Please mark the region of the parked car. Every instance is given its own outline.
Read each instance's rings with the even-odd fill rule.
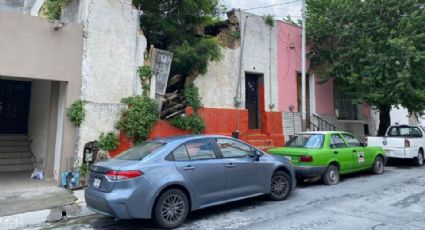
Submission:
[[[96,163],[90,167],[90,174],[89,185],[85,192],[85,197],[88,207],[99,213],[116,217],[121,219],[144,218],[153,218],[161,228],[175,228],[182,224],[189,212],[191,211],[259,195],[266,194],[273,200],[283,200],[287,198],[296,184],[294,171],[290,163],[286,158],[270,155],[264,152],[238,140],[223,136],[182,136],[148,141],[134,147],[105,162]]]
[[[423,127],[419,126],[395,125],[388,128],[386,133],[384,137],[367,137],[367,146],[376,146],[381,147],[385,150],[387,158],[410,159],[418,166],[422,166],[424,162],[425,131]]]
[[[357,139],[352,135],[346,132],[332,131],[314,132],[307,132],[296,134],[286,143],[285,147],[282,147],[269,149],[269,153],[278,155],[282,155],[292,161],[297,177],[306,178],[321,177],[324,183],[328,185],[333,185],[339,183],[340,179],[340,174],[346,174],[369,169],[375,174],[382,174],[384,171],[385,159],[384,150],[380,147],[364,147],[364,144]]]

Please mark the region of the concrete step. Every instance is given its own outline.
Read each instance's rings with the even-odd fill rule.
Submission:
[[[0,173],[7,172],[12,172],[25,171],[29,171],[34,169],[34,167],[32,163],[28,163],[26,164],[7,165],[0,165]]]
[[[29,157],[25,158],[13,158],[1,159],[0,157],[0,166],[6,165],[10,165],[27,164],[32,164],[33,162],[33,161],[32,157]]]
[[[25,152],[29,151],[29,146],[9,146],[7,147],[0,147],[0,154],[2,153],[6,153],[21,152]]]
[[[29,140],[28,136],[24,135],[0,135],[0,141],[27,141]]]
[[[1,153],[0,151],[0,159],[18,158],[32,158],[32,156],[31,152],[27,151],[24,151],[20,152],[7,152]]]
[[[30,143],[26,140],[8,140],[4,141],[0,140],[0,147],[27,147],[29,144]]]

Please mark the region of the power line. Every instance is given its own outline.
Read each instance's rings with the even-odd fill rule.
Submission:
[[[293,0],[295,1],[291,1],[283,3],[276,4],[263,6],[255,7],[251,8],[241,9],[244,11],[253,10],[267,8],[283,5],[293,4],[294,3],[301,2],[301,0]]]

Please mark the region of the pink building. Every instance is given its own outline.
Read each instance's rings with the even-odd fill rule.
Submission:
[[[324,83],[319,83],[319,78],[314,72],[309,69],[309,62],[307,58],[306,97],[306,117],[308,121],[306,125],[307,129],[314,130],[332,130],[332,129],[349,131],[360,137],[369,134],[369,114],[364,112],[363,106],[355,105],[334,87],[334,81],[330,80]],[[286,139],[296,132],[302,131],[301,112],[301,27],[281,21],[277,21],[277,74],[279,89],[279,110],[283,112],[283,127]]]

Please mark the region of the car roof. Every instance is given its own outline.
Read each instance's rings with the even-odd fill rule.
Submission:
[[[207,138],[230,138],[232,137],[221,135],[178,135],[176,136],[163,137],[157,138],[153,138],[152,141],[157,141],[164,142],[168,143],[177,141],[178,142],[185,142],[187,141],[200,139]]]
[[[340,131],[307,131],[305,132],[295,133],[300,135],[305,134],[321,134],[323,135],[337,133],[346,133],[348,132]]]

